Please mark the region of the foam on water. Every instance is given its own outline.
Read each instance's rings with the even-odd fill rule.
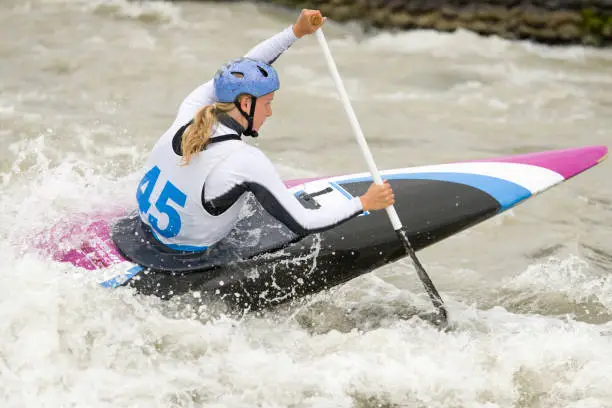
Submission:
[[[425,52],[437,57],[443,57],[456,58],[467,55],[475,56],[486,59],[499,60],[501,55],[506,58],[523,58],[530,54],[539,58],[557,60],[562,62],[575,61],[580,62],[589,57],[593,57],[605,60],[612,59],[612,52],[578,46],[570,46],[552,47],[527,41],[514,41],[494,36],[483,37],[466,30],[460,29],[452,33],[443,33],[432,30],[414,30],[396,33],[390,33],[382,32],[365,40],[366,46],[376,49],[381,48],[398,52],[421,54]]]
[[[135,3],[124,0],[104,0],[98,1],[87,2],[87,6],[95,13],[107,13],[118,17],[138,20],[146,22],[178,23],[182,20],[179,8],[172,4],[164,1],[146,1]]]
[[[149,23],[177,23],[181,21],[180,8],[171,3],[162,0],[156,1],[146,1],[132,2],[125,0],[38,0],[34,8],[42,6],[47,7],[65,6],[67,5],[72,7],[76,6],[82,8],[83,11],[120,18],[131,19]],[[32,10],[31,2],[14,8],[20,11],[28,11]]]
[[[538,315],[517,315],[498,307],[485,311],[452,302],[456,329],[445,333],[417,320],[400,320],[391,314],[368,327],[367,320],[377,320],[376,315],[364,313],[356,327],[339,331],[332,326],[324,330],[311,330],[298,324],[299,319],[286,319],[276,313],[262,316],[170,318],[159,301],[133,296],[128,290],[108,291],[100,289],[85,275],[65,265],[49,263],[30,255],[18,254],[2,243],[6,261],[0,268],[1,307],[0,334],[3,339],[1,372],[3,383],[0,394],[4,407],[73,405],[97,407],[126,406],[179,407],[216,406],[246,407],[263,404],[269,406],[425,406],[436,407],[461,406],[604,406],[612,397],[608,377],[602,374],[612,362],[610,352],[612,327],[608,324],[598,326]]]
[[[508,280],[504,285],[505,289],[519,293],[521,298],[529,297],[535,301],[538,296],[540,301],[547,302],[561,313],[574,313],[574,317],[597,321],[607,321],[612,310],[612,278],[607,271],[597,273],[596,269],[586,261],[574,255],[570,255],[565,258],[551,257],[544,263],[539,263],[531,265],[521,274]]]
[[[395,52],[400,52],[410,54],[419,54],[427,52],[436,57],[444,57],[455,58],[468,54],[490,59],[497,59],[500,52],[505,54],[516,46],[513,42],[493,36],[485,39],[469,31],[459,30],[454,33],[441,33],[431,30],[414,30],[409,32],[391,33],[381,33],[367,40],[366,45],[375,49],[386,48]]]

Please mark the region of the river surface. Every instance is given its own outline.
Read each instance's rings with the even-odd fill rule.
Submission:
[[[444,332],[411,315],[429,305],[410,262],[400,261],[294,306],[240,317],[135,295],[126,289],[111,291],[100,288],[93,273],[47,259],[22,245],[44,228],[94,211],[131,207],[138,174],[152,146],[173,119],[178,105],[193,88],[210,79],[221,63],[235,57],[293,22],[297,14],[246,3],[231,4],[45,0],[3,0],[0,5],[0,264],[0,407],[565,407],[612,407],[612,163],[606,162],[500,216],[418,253],[450,309],[453,329]],[[328,23],[324,30],[362,127],[380,169],[467,160],[566,147],[612,143],[612,51],[570,47],[551,47],[459,32],[362,33],[354,26]],[[301,39],[274,64],[282,76],[272,115],[255,143],[270,156],[284,179],[367,171],[315,37]]]

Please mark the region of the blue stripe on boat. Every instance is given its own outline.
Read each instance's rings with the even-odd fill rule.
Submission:
[[[425,172],[423,173],[405,173],[381,175],[383,179],[389,180],[400,179],[433,180],[451,182],[467,185],[478,189],[490,195],[500,203],[501,211],[509,209],[532,195],[530,191],[524,187],[511,181],[489,176],[469,173],[437,172]],[[343,179],[336,181],[339,185],[356,182],[370,181],[373,179],[369,176],[363,177]]]
[[[107,288],[115,288],[120,286],[126,282],[131,279],[137,274],[145,268],[139,265],[135,265],[123,274],[118,275],[104,282],[100,283],[101,286]]]
[[[338,191],[343,195],[350,200],[351,199],[354,197],[350,194],[343,188],[336,183],[334,182],[329,182],[329,183],[332,187]]]

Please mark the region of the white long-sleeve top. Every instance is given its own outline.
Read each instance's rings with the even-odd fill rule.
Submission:
[[[203,250],[224,238],[236,224],[242,207],[246,203],[247,193],[252,193],[266,211],[299,236],[329,229],[361,213],[363,209],[359,198],[348,199],[333,208],[306,209],[286,187],[271,162],[261,150],[244,142],[235,128],[222,123],[216,124],[211,135],[211,144],[204,150],[193,156],[188,166],[181,166],[180,138],[185,125],[191,121],[199,109],[215,102],[212,80],[195,89],[182,103],[175,121],[155,145],[145,166],[145,174],[138,187],[137,196],[141,220],[150,227],[153,234],[160,242],[175,250],[196,251]],[[272,63],[297,40],[290,27],[254,47],[246,56]],[[234,134],[234,139],[214,143],[216,138]]]

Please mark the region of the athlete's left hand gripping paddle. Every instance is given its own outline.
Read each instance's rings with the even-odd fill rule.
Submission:
[[[311,24],[319,28],[315,33],[323,51],[330,71],[350,122],[355,136],[370,170],[373,179],[376,184],[382,185],[383,183],[368,145],[355,114],[328,46],[321,27],[323,21],[321,15],[317,14],[310,17]],[[442,299],[418,258],[408,238],[408,234],[397,213],[394,206],[388,206],[386,210],[393,227],[404,247],[407,253],[411,258],[415,266],[418,275],[437,312],[436,323],[442,326],[447,326],[448,322],[448,314]]]

